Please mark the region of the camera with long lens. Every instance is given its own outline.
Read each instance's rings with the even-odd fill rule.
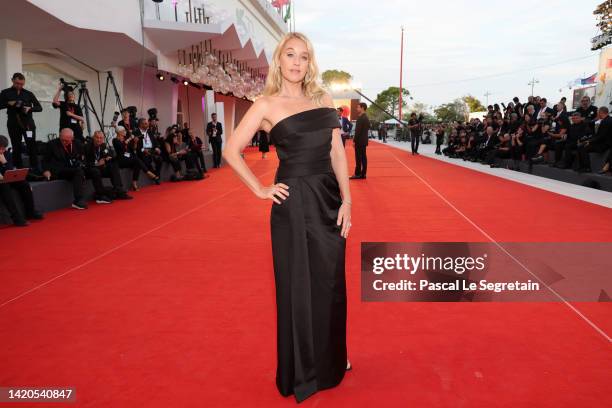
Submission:
[[[74,168],[84,168],[86,167],[84,162],[82,160],[75,158],[69,158],[68,161],[69,167]]]
[[[149,121],[153,120],[157,120],[158,119],[157,114],[158,112],[156,108],[151,108],[147,110],[148,115],[149,119]]]
[[[65,78],[60,78],[60,83],[62,86],[62,91],[65,93],[71,92],[76,88],[77,84],[76,82],[67,82],[63,79]]]
[[[129,106],[124,109],[127,110],[132,118],[136,118],[137,116],[137,110],[136,106]]]

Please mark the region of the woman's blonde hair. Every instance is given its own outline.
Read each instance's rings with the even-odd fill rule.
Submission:
[[[297,32],[289,32],[283,36],[274,51],[268,74],[263,92],[264,96],[273,96],[278,95],[281,90],[283,78],[280,67],[280,56],[287,42],[292,39],[297,39],[301,40],[305,43],[309,55],[308,68],[302,84],[302,88],[305,95],[311,98],[317,106],[322,105],[322,99],[327,92],[318,82],[319,71],[312,44],[304,34]]]

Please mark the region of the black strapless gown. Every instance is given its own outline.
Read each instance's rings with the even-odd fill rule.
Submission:
[[[347,309],[345,275],[345,257],[346,239],[341,234],[341,226],[336,225],[341,199],[339,186],[331,165],[330,154],[333,128],[340,127],[335,109],[324,107],[301,112],[282,119],[269,131],[280,162],[274,181],[289,185],[289,196],[279,204],[273,202],[271,210],[271,235],[276,292],[277,318],[277,362],[276,385],[282,396],[294,395],[299,403],[319,390],[337,386],[344,377],[347,359],[346,336],[346,321]]]

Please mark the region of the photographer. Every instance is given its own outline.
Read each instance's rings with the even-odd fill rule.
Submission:
[[[544,139],[547,134],[549,127],[544,119],[537,119],[535,124],[530,124],[526,126],[525,141],[525,149],[524,153],[527,160],[531,160],[531,159],[539,154],[541,145],[544,143]]]
[[[135,118],[131,113],[129,108],[124,108],[121,112],[122,119],[115,125],[113,121],[115,129],[119,126],[123,127],[126,131],[128,138],[132,136],[133,132],[137,129],[137,122]]]
[[[138,121],[138,128],[134,130],[133,135],[137,137],[137,142],[136,151],[138,156],[147,166],[148,170],[160,177],[161,173],[162,159],[160,146],[158,143],[158,139],[153,135],[149,129],[149,121],[145,118],[140,118]]]
[[[189,129],[188,134],[189,139],[186,142],[191,154],[194,158],[194,163],[199,173],[203,174],[207,172],[204,155],[203,154],[203,140],[194,134],[193,129]],[[204,177],[208,177],[208,175],[204,175]]]
[[[15,226],[25,226],[29,225],[26,219],[43,219],[43,214],[35,210],[32,191],[30,185],[26,180],[21,181],[0,184],[0,198],[8,210]],[[0,180],[3,180],[6,171],[14,169],[11,152],[7,150],[8,144],[8,138],[0,134]],[[12,193],[12,190],[16,191],[20,197],[25,209],[25,219],[20,211]]]
[[[145,172],[149,178],[159,185],[159,177],[149,170],[144,162],[137,156],[136,151],[137,138],[134,136],[127,138],[127,134],[126,129],[119,125],[116,129],[116,136],[112,142],[118,164],[120,168],[132,168],[132,191],[139,191],[138,182],[140,171]]]
[[[165,157],[172,167],[175,173],[172,177],[172,181],[179,181],[184,179],[183,175],[181,173],[181,168],[180,161],[185,161],[186,167],[188,169],[195,168],[194,159],[187,147],[181,140],[181,132],[171,126],[167,130],[164,145]]]
[[[60,135],[58,139],[54,139],[48,142],[45,156],[43,162],[44,176],[47,180],[56,179],[64,179],[72,182],[73,188],[74,200],[72,206],[73,208],[82,210],[87,208],[84,197],[84,185],[85,181],[83,144],[79,141],[74,139],[73,131],[69,128],[65,128],[60,131]]]
[[[15,73],[12,77],[13,86],[0,92],[0,109],[7,109],[7,126],[12,145],[14,165],[18,168],[23,168],[22,151],[22,138],[25,139],[29,158],[29,166],[35,173],[39,173],[39,162],[36,147],[36,128],[32,113],[42,111],[42,107],[33,93],[24,89],[25,81],[24,75],[20,73]]]
[[[591,100],[590,97],[585,95],[580,99],[580,106],[575,110],[582,116],[584,121],[590,128],[592,133],[594,133],[594,123],[597,119],[598,113],[597,107],[591,104]]]
[[[54,96],[52,104],[55,109],[60,109],[60,114],[59,129],[68,128],[72,129],[74,134],[75,139],[85,143],[85,140],[83,134],[83,127],[85,120],[81,109],[79,105],[75,103],[75,95],[73,89],[65,83],[62,79]],[[59,97],[62,90],[64,93],[64,101],[59,101]]]
[[[97,130],[94,133],[91,141],[85,145],[85,173],[86,177],[91,179],[93,184],[96,195],[96,202],[100,204],[111,203],[113,198],[125,200],[132,199],[123,188],[118,164],[112,155],[105,142],[104,132]],[[109,197],[106,189],[103,185],[102,178],[110,178],[112,186],[112,197]]]
[[[542,163],[545,161],[544,154],[547,151],[555,151],[555,146],[559,143],[564,143],[569,123],[565,116],[559,114],[550,125],[546,124],[543,130],[543,136],[542,143],[536,156],[531,159],[534,164]]]
[[[578,156],[577,154],[579,171],[591,171],[591,166],[589,153],[593,152],[602,153],[608,150],[612,147],[612,119],[609,115],[609,109],[603,106],[598,109],[598,119],[595,123],[595,133],[593,137],[578,144]]]
[[[574,154],[577,150],[579,141],[587,139],[592,133],[589,125],[579,111],[574,111],[571,116],[571,124],[569,127],[565,141],[556,145],[555,157],[558,162],[555,167],[565,169],[571,168],[574,161]]]
[[[474,157],[476,160],[474,161],[482,162],[488,164],[492,164],[494,159],[497,146],[501,143],[500,137],[503,138],[503,134],[501,132],[501,128],[496,128],[492,126],[488,126],[483,137],[478,139],[478,143]]]
[[[411,145],[412,155],[418,155],[418,149],[420,141],[421,129],[421,125],[422,115],[417,118],[417,114],[414,112],[410,115],[410,119],[408,123],[408,128],[410,129]]]

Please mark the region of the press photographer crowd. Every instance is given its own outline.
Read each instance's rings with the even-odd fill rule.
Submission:
[[[71,183],[73,195],[72,207],[81,210],[87,209],[86,186],[91,181],[94,192],[94,201],[99,204],[108,204],[115,200],[128,200],[133,198],[127,191],[139,191],[138,181],[141,173],[158,185],[161,181],[162,167],[169,166],[172,170],[170,181],[201,180],[208,176],[203,152],[208,148],[197,130],[190,128],[188,123],[172,125],[160,132],[156,108],[147,110],[147,116],[139,116],[136,107],[131,106],[115,113],[110,128],[114,137],[100,129],[92,132],[91,136],[84,137],[85,120],[83,110],[76,101],[74,89],[61,79],[51,105],[59,111],[59,137],[44,143],[36,140],[36,126],[33,113],[42,112],[42,107],[34,94],[25,88],[25,76],[16,72],[12,77],[12,87],[0,91],[0,109],[7,109],[7,126],[11,144],[6,136],[0,134],[0,199],[8,211],[15,226],[27,226],[30,219],[41,219],[45,217],[36,208],[30,182],[49,182],[53,180],[65,180]],[[212,113],[210,121],[202,132],[206,134],[213,156],[213,167],[217,168],[221,166],[222,125]],[[124,185],[121,175],[121,169],[130,173],[130,185]],[[110,186],[103,185],[103,178],[110,179]],[[25,167],[24,156],[27,152],[28,163]]]
[[[568,112],[565,97],[551,107],[546,99],[535,95],[522,104],[517,96],[508,105],[502,104],[502,108],[497,104],[488,107],[487,115],[481,120],[477,118],[465,123],[456,122],[448,125],[440,125],[435,128],[436,138],[436,154],[443,154],[451,158],[458,158],[497,167],[496,159],[509,159],[509,168],[519,170],[518,163],[524,161],[530,164],[546,164],[563,169],[572,169],[579,172],[593,172],[611,175],[612,119],[609,115],[609,109],[604,106],[599,107],[593,106],[590,97],[584,96],[580,101],[580,106],[572,112]],[[599,168],[591,168],[590,152],[601,154],[603,166]],[[447,147],[442,148],[446,135],[448,139]]]

